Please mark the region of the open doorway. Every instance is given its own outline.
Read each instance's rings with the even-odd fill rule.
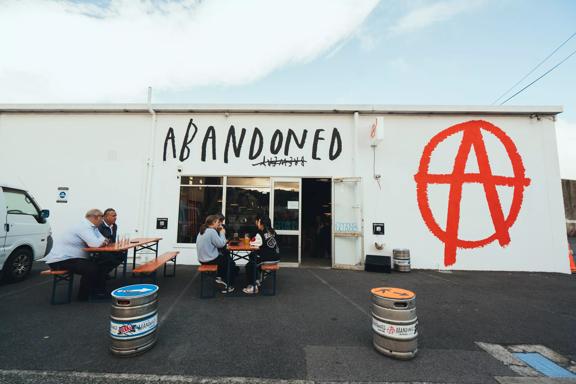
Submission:
[[[302,178],[302,194],[301,198],[302,202],[301,213],[301,265],[307,266],[332,267],[332,244],[331,195],[332,191],[331,180],[328,178]]]

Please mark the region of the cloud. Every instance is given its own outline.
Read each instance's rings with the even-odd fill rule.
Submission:
[[[560,168],[560,174],[562,179],[576,180],[576,151],[573,149],[576,148],[576,122],[570,122],[559,117],[556,124],[557,143]]]
[[[378,4],[378,0],[216,0],[204,1],[112,0],[102,6],[61,0],[40,1],[26,0],[3,0],[0,7],[0,102],[53,101],[143,101],[147,85],[166,90],[215,85],[241,85],[259,79],[284,66],[306,63],[333,49],[352,35]]]
[[[396,35],[408,33],[423,29],[437,23],[448,20],[461,13],[473,10],[485,2],[482,0],[452,0],[448,1],[441,1],[427,4],[413,9],[396,21],[389,29],[391,34]]]

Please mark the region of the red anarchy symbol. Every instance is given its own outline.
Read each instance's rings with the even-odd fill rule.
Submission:
[[[507,246],[510,242],[509,230],[517,218],[522,205],[524,190],[530,183],[530,179],[525,177],[525,169],[520,155],[512,139],[502,130],[489,122],[476,120],[455,125],[435,135],[425,147],[420,161],[418,173],[414,176],[417,186],[417,198],[420,211],[425,223],[432,233],[445,244],[444,259],[444,266],[453,265],[456,261],[456,254],[457,248],[473,248],[482,247],[498,239],[500,246]],[[495,232],[482,240],[463,240],[458,238],[462,192],[463,183],[478,183],[483,185],[484,190]],[[454,163],[452,174],[428,174],[431,157],[438,145],[450,136],[463,131],[462,139]],[[494,135],[503,145],[511,162],[514,177],[493,175],[482,134],[482,130]],[[428,198],[428,184],[450,184],[446,229],[442,229],[433,217]],[[512,202],[508,216],[505,218],[496,186],[505,186],[514,188]],[[465,173],[467,159],[473,147],[476,154],[479,173]]]

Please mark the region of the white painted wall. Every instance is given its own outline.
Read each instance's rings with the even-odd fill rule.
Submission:
[[[0,172],[2,178],[24,187],[32,194],[41,206],[51,212],[50,223],[55,236],[82,219],[86,211],[92,208],[114,207],[118,210],[120,231],[135,235],[138,228],[138,217],[142,180],[145,164],[146,133],[150,128],[150,117],[146,115],[90,115],[52,114],[48,115],[28,114],[0,114]],[[59,186],[70,187],[68,204],[56,203]]]
[[[365,182],[365,219],[371,232],[371,222],[386,222],[385,248],[382,252],[375,249],[374,242],[381,238],[367,233],[365,239],[366,252],[372,254],[391,254],[393,248],[407,248],[411,250],[412,263],[415,268],[448,269],[569,272],[564,222],[563,204],[553,121],[545,118],[540,121],[526,117],[463,116],[437,117],[386,116],[384,120],[386,137],[377,150],[376,172],[382,175],[381,191],[372,176],[368,130],[373,117],[363,117],[361,125],[364,131],[360,140],[361,164],[370,164],[361,169]],[[423,148],[435,134],[455,124],[478,119],[486,120],[499,127],[511,137],[523,159],[527,177],[531,179],[531,184],[526,188],[522,207],[517,220],[510,230],[511,242],[503,249],[496,241],[481,248],[457,250],[457,262],[451,267],[444,267],[444,244],[429,231],[423,220],[418,207],[414,177],[417,172]],[[477,240],[492,234],[494,229],[483,189],[479,183],[464,186],[461,206],[460,239]],[[431,167],[436,173],[451,173],[461,136],[446,141],[432,156]],[[493,174],[512,176],[510,164],[501,145],[489,134],[484,136]],[[449,190],[449,186],[437,186],[430,192],[430,204],[437,222],[445,230]],[[498,187],[505,216],[507,216],[512,198],[511,187]],[[467,165],[467,172],[478,171],[473,156]]]
[[[156,144],[153,197],[150,218],[168,217],[172,230],[151,230],[150,233],[163,237],[166,241],[159,243],[163,246],[176,244],[177,238],[176,226],[178,221],[178,209],[180,184],[179,175],[218,176],[265,176],[288,177],[330,177],[336,175],[348,176],[352,173],[351,153],[352,131],[352,117],[348,115],[292,115],[288,118],[284,115],[260,114],[256,115],[234,114],[226,115],[201,114],[191,116],[192,115],[161,115],[158,119],[158,140]],[[292,143],[289,157],[304,157],[308,162],[304,165],[267,167],[251,165],[260,161],[261,156],[256,160],[249,160],[249,148],[254,127],[258,127],[262,133],[265,145],[262,154],[267,158],[274,157],[270,152],[270,141],[276,129],[283,132],[285,141],[289,129],[294,130],[300,140],[303,130],[308,130],[306,144],[302,150]],[[164,142],[169,128],[173,128],[176,140],[178,156],[191,117],[199,131],[190,145],[190,156],[184,163],[172,157],[171,146],[167,160],[163,161]],[[234,157],[230,149],[229,163],[225,164],[223,159],[227,135],[231,124],[235,127],[238,139],[241,128],[246,128],[247,131],[239,158]],[[207,150],[207,158],[205,162],[201,161],[202,145],[208,126],[214,126],[216,133],[216,161],[212,160],[211,145]],[[334,127],[339,129],[343,147],[341,156],[333,161],[328,161],[331,134]],[[181,251],[179,258],[181,263],[197,263],[195,246],[190,244],[179,244],[175,246]],[[317,129],[325,129],[320,135],[326,140],[319,140],[317,154],[322,160],[313,160],[312,155],[314,134]],[[285,158],[283,149],[278,158]]]
[[[576,180],[576,122],[571,122],[562,118],[558,118],[556,125],[557,144],[560,163],[560,174],[563,179]]]
[[[218,113],[190,114],[159,114],[156,126],[156,141],[153,145],[151,204],[144,207],[149,226],[145,229],[140,214],[144,198],[147,151],[152,140],[152,117],[148,114],[0,114],[0,177],[25,185],[43,207],[52,210],[51,222],[55,237],[70,225],[80,220],[87,209],[113,207],[118,210],[120,231],[136,236],[161,236],[160,251],[178,248],[181,252],[180,263],[195,263],[194,246],[176,244],[180,175],[211,175],[325,177],[353,176],[353,114],[226,114]],[[410,248],[414,268],[444,269],[444,244],[428,230],[417,207],[415,178],[423,148],[434,135],[452,125],[474,119],[483,119],[499,127],[511,137],[523,159],[530,185],[526,188],[522,207],[518,218],[510,230],[511,242],[504,249],[496,241],[482,248],[457,251],[457,260],[451,269],[569,272],[554,124],[549,118],[538,120],[522,116],[468,116],[384,115],[384,139],[376,149],[376,173],[381,174],[381,190],[372,176],[373,154],[367,135],[374,116],[360,115],[357,134],[358,149],[357,174],[363,178],[364,238],[365,253],[390,255],[393,248]],[[294,145],[289,156],[307,158],[306,166],[252,167],[257,160],[248,160],[248,148],[254,127],[259,127],[268,146],[275,129],[285,133],[292,128],[299,137],[303,129],[309,129],[306,147],[298,151]],[[468,240],[483,237],[494,230],[481,185],[466,185],[463,192],[460,234]],[[173,128],[178,156],[190,117],[198,127],[198,133],[190,145],[190,157],[184,162],[172,158],[170,150],[167,161],[163,161],[164,141],[169,128]],[[433,157],[432,168],[447,173],[451,172],[460,138],[454,136],[437,149]],[[248,130],[240,157],[223,164],[224,147],[229,126]],[[499,143],[492,137],[483,135],[494,174],[511,175],[509,163]],[[449,187],[440,187],[430,193],[432,210],[441,226],[445,226]],[[201,146],[207,126],[215,126],[217,158],[214,162],[209,149],[207,162],[200,159]],[[327,161],[331,133],[334,126],[340,130],[343,146],[342,155],[333,161]],[[319,142],[320,161],[312,161],[311,154],[315,129],[324,129],[324,141]],[[69,204],[56,204],[58,186],[70,187]],[[499,192],[506,216],[511,199],[510,188],[500,187]],[[382,237],[372,235],[372,222],[385,222],[386,234]],[[168,217],[169,230],[154,230],[156,217]],[[386,243],[383,251],[374,248],[374,241]],[[269,148],[261,154],[270,157]]]

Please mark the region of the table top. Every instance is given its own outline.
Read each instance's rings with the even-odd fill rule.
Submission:
[[[115,252],[128,250],[139,246],[157,242],[163,239],[161,238],[135,238],[130,240],[130,243],[120,246],[116,243],[108,245],[104,247],[92,248],[82,248],[86,252]]]
[[[227,249],[230,251],[247,251],[249,252],[259,250],[259,247],[257,247],[249,245],[245,245],[241,243],[242,244],[236,245],[227,245]]]

